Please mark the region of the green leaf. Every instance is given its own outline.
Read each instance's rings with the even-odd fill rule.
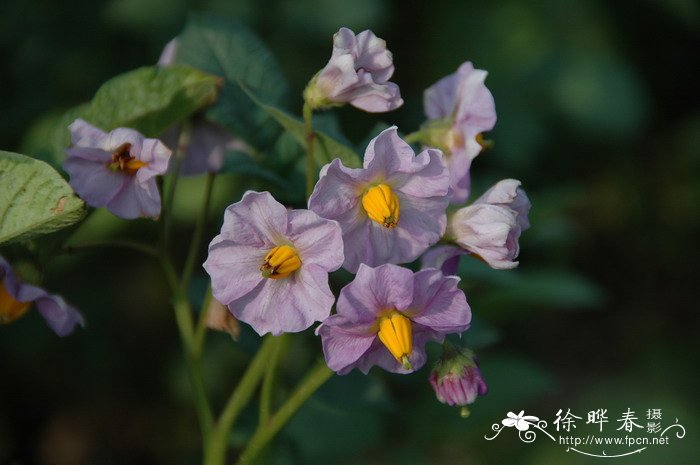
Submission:
[[[214,102],[218,95],[221,79],[188,66],[176,65],[168,67],[143,67],[112,78],[100,87],[91,101],[68,110],[59,116],[52,116],[41,120],[30,129],[23,145],[23,150],[56,166],[60,165],[64,157],[64,151],[70,142],[69,124],[79,117],[106,131],[121,127],[133,128],[148,137],[157,137],[170,126],[184,119],[194,112]]]
[[[90,103],[85,116],[86,120],[104,130],[110,130],[120,127],[134,128],[148,137],[157,137],[170,126],[182,120],[199,109],[211,104],[216,100],[221,83],[221,79],[185,65],[174,65],[166,67],[143,67],[121,75],[109,80],[99,89]]]
[[[362,162],[358,154],[351,148],[341,143],[324,133],[316,130],[314,141],[314,158],[318,166],[321,167],[330,162],[335,158],[340,158],[344,165],[348,167],[357,168],[362,166]],[[300,145],[306,147],[306,137],[305,126],[303,122],[297,118],[275,107],[256,101],[257,104],[267,112],[287,131],[291,134]]]
[[[0,219],[0,244],[10,241],[24,240],[37,235],[49,233],[68,226],[80,220],[85,214],[85,203],[75,196],[72,189],[54,169],[44,162],[19,154],[0,151]]]
[[[267,112],[254,103],[238,83],[242,83],[256,95],[273,105],[282,105],[286,101],[288,84],[272,54],[253,32],[242,24],[216,17],[204,15],[192,15],[178,39],[179,43],[176,61],[191,65],[224,78],[224,85],[217,103],[206,113],[210,118],[227,128],[240,138],[259,150],[263,150],[273,145],[280,132]]]
[[[358,154],[351,148],[341,143],[324,133],[320,131],[315,130],[314,147],[314,157],[317,165],[321,167],[336,158],[340,158],[344,165],[353,168],[361,167],[362,163]],[[253,102],[276,120],[302,147],[306,147],[306,131],[304,123],[299,119],[276,107],[261,102],[243,83],[239,83],[242,89],[250,98]]]

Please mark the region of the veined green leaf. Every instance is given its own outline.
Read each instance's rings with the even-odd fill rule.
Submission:
[[[72,189],[59,174],[45,162],[15,153],[0,151],[0,244],[10,241],[22,240],[61,229],[78,221],[84,216],[86,208],[84,202],[75,196]]]

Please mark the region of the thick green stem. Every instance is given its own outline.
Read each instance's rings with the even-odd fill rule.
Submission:
[[[314,148],[315,134],[313,130],[312,119],[313,109],[309,104],[305,102],[303,108],[303,115],[305,126],[306,139],[307,157],[306,182],[306,195],[307,199],[310,197],[314,187],[316,179],[316,165],[314,157]]]
[[[203,204],[199,212],[199,215],[196,221],[195,229],[191,240],[188,255],[183,270],[181,282],[181,287],[186,290],[189,284],[194,267],[199,251],[203,235],[210,203],[214,182],[216,177],[216,173],[209,173],[207,177]]]
[[[275,344],[273,336],[267,336],[242,378],[234,390],[211,433],[208,441],[205,445],[204,458],[204,465],[224,465],[230,432],[238,415],[249,402],[262,377],[271,352]]]
[[[286,333],[274,338],[274,345],[266,367],[260,397],[259,420],[259,424],[263,425],[267,423],[271,415],[274,392],[275,376],[281,355],[288,340],[288,336]]]
[[[291,418],[309,397],[333,375],[333,371],[329,369],[323,360],[320,360],[301,382],[289,398],[271,418],[266,424],[260,424],[257,430],[249,441],[247,446],[241,454],[237,463],[239,465],[250,464],[258,455],[275,435]]]
[[[176,291],[173,304],[174,306],[177,324],[182,342],[184,355],[186,361],[196,409],[198,415],[203,442],[204,445],[208,442],[210,433],[213,426],[213,416],[210,408],[205,389],[199,361],[193,351],[193,339],[194,333],[192,325],[191,308],[185,296],[181,292]]]

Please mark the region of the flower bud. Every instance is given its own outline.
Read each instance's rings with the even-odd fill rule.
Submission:
[[[393,110],[401,106],[403,102],[397,84],[388,81],[394,71],[392,54],[386,48],[386,42],[367,30],[355,35],[353,31],[347,28],[342,28],[334,35],[332,56],[326,66],[313,77],[304,92],[304,101],[313,109],[321,109],[348,103],[366,112],[384,112]]]
[[[436,394],[437,399],[442,403],[452,406],[461,406],[461,416],[466,417],[470,414],[467,405],[473,403],[478,395],[487,395],[488,388],[480,372],[476,358],[470,350],[461,348],[445,342],[441,359],[436,363],[430,375],[429,380]]]
[[[531,205],[524,191],[520,187],[520,182],[512,179],[505,179],[496,184],[471,205],[460,209],[453,213],[448,219],[448,235],[459,245],[471,253],[481,258],[494,269],[507,269],[516,267],[518,263],[516,259],[519,253],[519,238],[523,230],[529,228],[528,213]]]

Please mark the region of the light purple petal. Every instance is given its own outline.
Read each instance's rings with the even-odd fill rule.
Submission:
[[[323,218],[338,220],[340,216],[350,210],[356,209],[365,188],[369,181],[365,170],[348,168],[343,165],[341,160],[337,158],[322,168],[317,182],[308,203],[310,209]]]
[[[86,121],[82,119],[78,119],[69,125],[69,129],[71,134],[71,141],[73,145],[77,145],[80,143],[85,147],[97,147],[101,146],[101,141],[107,137],[107,133],[96,127],[90,124]]]
[[[45,320],[48,326],[59,336],[63,337],[72,333],[78,325],[84,326],[84,320],[82,315],[73,307],[67,304],[60,296],[54,295],[47,295],[36,300],[36,304],[37,310]]]
[[[457,243],[469,251],[478,255],[492,267],[499,269],[507,269],[515,267],[518,263],[513,260],[518,256],[519,249],[517,240],[521,232],[516,220],[517,213],[509,208],[504,206],[485,204],[476,204],[461,209],[454,213],[450,221],[450,233]]]
[[[320,267],[314,264],[307,266],[302,266],[301,270],[288,278],[278,279],[266,279],[250,292],[228,304],[229,308],[238,319],[251,325],[258,334],[263,335],[269,332],[276,336],[285,332],[299,332],[311,326],[314,322],[323,320],[329,315],[334,299],[328,285],[327,272]]]
[[[362,323],[376,318],[382,311],[394,309],[401,311],[409,309],[413,293],[413,273],[408,269],[393,265],[383,265],[376,268],[371,268],[363,264],[360,265],[354,280],[340,291],[337,306],[337,312],[355,323]]]
[[[173,38],[166,44],[158,60],[157,65],[165,67],[174,64],[175,60],[179,46],[177,38]]]
[[[344,318],[338,315],[334,315],[326,319],[316,332],[321,336],[324,355],[327,364],[331,369],[339,374],[345,374],[352,370],[355,364],[369,349],[376,338],[376,331],[372,332],[368,327],[358,327],[354,325],[343,325]]]
[[[76,193],[91,206],[96,207],[102,207],[108,204],[123,188],[125,183],[130,181],[129,177],[125,174],[109,170],[106,165],[98,162],[91,161],[81,157],[73,156],[69,156],[64,162],[63,167],[70,177],[69,183]],[[86,150],[96,151],[96,149],[82,149]],[[72,155],[70,148],[68,154]],[[100,149],[99,152],[104,153]]]
[[[334,45],[332,55],[329,61],[312,82],[316,88],[311,94],[321,94],[322,98],[335,103],[347,103],[369,112],[383,112],[395,109],[404,104],[397,85],[388,81],[394,70],[392,55],[386,48],[385,41],[376,37],[371,31],[364,31],[356,36],[350,29],[342,28],[334,35]]]
[[[463,204],[469,197],[471,190],[471,181],[470,170],[473,157],[466,154],[464,150],[453,151],[451,155],[445,157],[450,175],[450,185],[452,189],[452,195],[449,201],[454,204]]]
[[[425,166],[425,160],[416,163],[414,150],[398,136],[396,125],[386,129],[370,141],[364,155],[363,167],[368,170],[374,175],[382,178],[387,179],[396,172],[407,173],[413,173],[419,170]]]
[[[442,154],[439,150],[432,149],[428,149],[423,151],[416,156],[409,159],[410,165],[402,167],[401,173],[407,174],[391,174],[391,180],[396,189],[407,195],[420,198],[435,197],[443,197],[448,195],[450,186],[449,181],[449,172],[444,164]],[[445,201],[445,209],[447,204]]]
[[[138,170],[135,176],[141,184],[156,176],[167,172],[169,162],[171,155],[171,150],[160,141],[156,139],[146,139],[142,141],[141,151],[133,154],[135,158],[143,162],[148,163],[148,165]]]
[[[438,269],[428,269],[417,272],[414,276],[413,301],[411,305],[413,311],[406,314],[413,321],[441,333],[461,333],[467,329],[471,320],[471,311],[463,291],[458,288],[459,278],[452,276],[446,277]]]
[[[488,204],[504,206],[514,210],[517,214],[516,219],[521,230],[523,231],[529,228],[528,214],[531,207],[530,202],[524,190],[520,188],[520,181],[513,179],[506,179],[498,182],[477,199],[473,204]]]
[[[141,217],[157,218],[160,214],[161,202],[156,180],[152,179],[142,183],[137,180],[134,176],[126,176],[127,178],[121,189],[106,205],[109,211],[120,218],[129,219],[135,219]]]
[[[448,245],[439,245],[428,250],[421,258],[421,269],[434,268],[440,269],[445,275],[453,275],[457,274],[459,259],[462,255],[467,255],[470,253],[459,247]]]
[[[292,242],[304,265],[313,264],[319,265],[328,272],[337,270],[342,264],[344,260],[342,234],[339,224],[335,221],[323,219],[311,210],[295,210],[288,213],[288,221],[287,236]]]
[[[213,295],[220,302],[227,304],[232,301],[239,298],[254,289],[263,279],[260,269],[268,250],[237,244],[233,241],[225,240],[220,234],[212,242],[209,248],[209,255],[203,266],[211,278]]]
[[[44,318],[48,326],[61,337],[68,335],[73,332],[76,325],[84,326],[84,320],[82,316],[76,309],[65,302],[62,297],[55,295],[50,295],[42,288],[21,282],[17,277],[9,264],[4,258],[0,256],[0,280],[9,294],[15,299],[20,302],[34,302],[38,311]]]
[[[224,224],[221,231],[224,238],[233,240],[237,243],[262,248],[271,248],[286,242],[285,234],[287,230],[287,211],[285,207],[274,199],[268,192],[259,192],[247,191],[240,201],[228,207],[225,212],[224,219]]]

